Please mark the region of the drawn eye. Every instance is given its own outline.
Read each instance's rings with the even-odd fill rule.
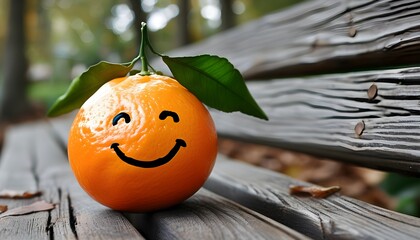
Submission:
[[[113,118],[112,123],[113,126],[117,125],[119,120],[122,118],[125,120],[125,123],[129,123],[131,120],[130,116],[126,113],[124,112],[120,112],[122,113],[119,113]]]
[[[180,121],[179,118],[178,114],[174,112],[165,110],[160,113],[159,118],[160,120],[164,120],[168,117],[172,117],[174,122],[176,123]]]

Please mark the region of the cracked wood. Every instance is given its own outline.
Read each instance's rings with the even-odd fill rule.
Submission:
[[[5,141],[0,162],[0,189],[10,189],[34,191],[39,190],[39,181],[35,171],[36,167],[31,154],[33,149],[31,143],[25,139],[35,137],[33,132],[26,133],[29,127],[16,128]],[[39,212],[33,214],[14,217],[7,217],[0,219],[0,239],[46,239],[48,235],[47,229],[49,212]],[[7,199],[0,199],[0,205],[8,205],[9,209],[28,205],[41,199],[41,196],[36,198],[19,200]],[[29,149],[23,152],[22,149]]]
[[[270,121],[263,121],[238,113],[229,114],[212,111],[212,115],[215,121],[216,128],[220,135],[245,141],[266,144],[302,152],[336,160],[343,161],[377,169],[404,172],[420,176],[420,68],[407,68],[401,69],[318,76],[303,78],[248,82],[250,90],[269,117]],[[368,92],[372,84],[376,85],[377,96],[373,99],[369,99]]]
[[[219,154],[215,168],[204,187],[208,189],[271,218],[314,239],[418,239],[418,233],[420,226],[420,219],[381,208],[353,199],[335,194],[325,199],[291,196],[288,189],[292,185],[300,185],[311,186],[311,184],[299,181],[278,173],[236,161],[232,161]]]
[[[130,216],[139,226],[144,232],[146,238],[151,239],[241,239],[308,239],[308,238],[294,230],[284,226],[273,220],[208,191],[201,188],[199,192],[179,205],[169,209],[146,214],[132,215]]]
[[[0,163],[0,188],[24,190],[39,190],[43,192],[42,196],[33,199],[17,200],[0,199],[0,204],[6,204],[12,207],[25,205],[41,199],[58,204],[56,208],[49,212],[41,212],[23,216],[0,218],[0,239],[102,239],[106,238],[119,239],[143,239],[135,229],[121,213],[109,210],[95,202],[80,189],[69,168],[65,150],[54,138],[49,127],[44,123],[35,123],[12,128],[8,131]]]

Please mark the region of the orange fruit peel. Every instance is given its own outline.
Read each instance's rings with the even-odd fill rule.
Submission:
[[[192,195],[202,186],[212,170],[217,152],[217,135],[211,116],[202,103],[192,94],[175,80],[171,78],[157,75],[143,76],[135,75],[129,77],[117,78],[105,84],[85,102],[77,114],[70,131],[68,149],[70,164],[79,183],[90,196],[99,202],[115,210],[145,212],[169,207],[186,199]]]

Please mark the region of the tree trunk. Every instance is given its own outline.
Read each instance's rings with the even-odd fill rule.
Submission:
[[[8,22],[8,28],[6,36],[6,43],[4,59],[4,82],[1,90],[0,115],[0,121],[12,121],[23,117],[29,109],[29,105],[26,94],[27,82],[28,84],[27,75],[28,61],[26,57],[25,31],[24,22],[26,0],[14,1],[16,0],[10,0],[10,12]]]
[[[179,46],[189,45],[192,41],[189,25],[189,13],[190,7],[189,0],[180,0],[179,3],[179,9],[180,9],[178,17],[178,32]]]
[[[220,1],[221,7],[221,21],[222,19],[221,26],[221,30],[223,31],[233,27],[234,25],[235,27],[235,16],[233,12],[232,6],[233,2],[232,0],[222,0]]]
[[[147,15],[143,10],[141,6],[141,0],[130,0],[131,9],[133,10],[135,19],[134,20],[134,26],[136,30],[136,42],[140,47],[141,35],[141,22],[147,22]]]

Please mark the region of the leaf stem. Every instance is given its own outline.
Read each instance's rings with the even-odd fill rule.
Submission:
[[[147,23],[143,22],[141,24],[141,40],[140,51],[139,55],[141,62],[141,70],[139,74],[144,76],[147,75],[151,75],[151,73],[148,68],[149,65],[148,62],[145,50],[146,46],[150,44],[148,44],[147,29],[146,24]]]

